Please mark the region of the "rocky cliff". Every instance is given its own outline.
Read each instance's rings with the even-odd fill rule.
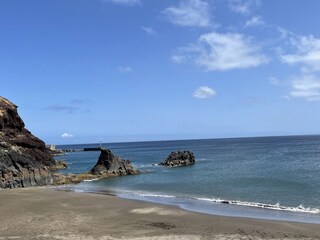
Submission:
[[[133,175],[139,173],[139,171],[133,167],[130,161],[128,160],[124,160],[118,156],[116,156],[108,149],[102,149],[101,152],[100,156],[97,163],[92,169],[90,173],[94,175],[118,176],[129,175]]]
[[[0,188],[10,188],[43,185],[51,184],[53,181],[53,176],[49,169],[55,166],[55,161],[46,149],[44,142],[31,134],[25,127],[24,123],[18,114],[17,110],[17,106],[12,103],[8,100],[0,96]]]

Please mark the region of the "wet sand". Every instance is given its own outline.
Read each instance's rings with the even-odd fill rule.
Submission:
[[[223,217],[185,211],[175,207],[138,201],[121,199],[114,196],[97,194],[56,191],[48,188],[29,188],[25,189],[0,190],[0,239],[62,239],[97,240],[132,239],[137,240],[152,239],[156,240],[173,239],[261,239],[320,239],[320,225],[261,220],[242,218]]]

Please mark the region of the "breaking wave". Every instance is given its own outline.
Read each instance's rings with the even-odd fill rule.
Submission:
[[[142,198],[147,200],[154,199],[152,200],[161,199],[176,199],[183,200],[183,199],[196,201],[200,201],[209,203],[222,204],[247,207],[274,210],[292,212],[299,213],[320,214],[320,209],[316,208],[308,207],[304,207],[301,203],[300,205],[296,207],[284,206],[278,203],[274,204],[263,203],[255,202],[251,202],[235,200],[227,200],[218,198],[214,198],[192,197],[179,197],[171,195],[161,194],[147,193],[143,193],[139,192],[141,193],[129,193],[130,196],[134,195]]]
[[[266,209],[275,210],[286,211],[303,213],[307,213],[320,214],[320,209],[317,208],[305,207],[301,204],[299,206],[295,207],[290,207],[281,205],[278,203],[274,204],[270,204],[254,202],[250,202],[234,200],[228,200],[209,198],[195,198],[196,200],[210,202],[223,204],[227,204],[241,206],[252,207]]]

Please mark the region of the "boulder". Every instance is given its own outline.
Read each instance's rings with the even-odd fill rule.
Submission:
[[[10,188],[45,185],[53,183],[53,176],[49,169],[50,167],[54,167],[56,164],[55,160],[47,150],[44,142],[31,134],[31,132],[26,129],[23,121],[18,114],[17,110],[17,106],[12,103],[8,100],[0,96],[0,188]]]
[[[90,172],[90,174],[97,175],[111,176],[115,176],[132,175],[137,174],[140,172],[138,170],[134,168],[129,160],[125,160],[118,156],[116,156],[108,149],[102,149],[98,161],[95,166],[94,166]]]
[[[175,167],[186,166],[191,165],[195,163],[195,157],[193,153],[189,151],[175,151],[177,152],[172,152],[167,158],[166,160],[160,163],[159,164],[159,165],[163,165],[169,167]]]

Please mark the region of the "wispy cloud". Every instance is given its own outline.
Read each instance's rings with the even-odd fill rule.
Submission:
[[[142,4],[141,0],[100,0],[103,2],[109,2],[125,6],[131,6],[142,5]]]
[[[274,77],[270,77],[269,79],[269,83],[272,85],[277,86],[281,84],[281,81],[278,79]]]
[[[280,33],[280,39],[282,40],[286,40],[291,37],[293,36],[294,38],[295,34],[294,33],[283,27],[277,26],[275,26],[277,32]]]
[[[242,14],[247,15],[252,13],[254,9],[260,6],[261,2],[260,0],[229,0],[229,7],[231,11]]]
[[[153,29],[151,27],[147,27],[143,26],[140,28],[148,34],[151,35],[157,35],[157,32]]]
[[[200,0],[181,0],[179,5],[177,6],[173,6],[166,8],[163,12],[163,13],[167,19],[168,20],[172,23],[178,26],[199,27],[205,27],[210,25],[210,11],[209,13],[210,8],[208,3],[204,1]]]
[[[70,138],[74,137],[74,135],[70,133],[64,133],[60,136],[63,138]]]
[[[204,99],[212,97],[216,95],[217,94],[215,90],[207,86],[200,86],[200,87],[196,89],[197,90],[193,93],[193,97],[199,99]]]
[[[246,28],[249,27],[263,26],[265,24],[261,16],[253,16],[252,18],[246,21],[245,26]]]
[[[82,108],[91,101],[87,98],[76,98],[69,101],[69,104],[61,104],[55,103],[43,109],[46,110],[54,112],[61,112],[70,113],[81,112],[86,111],[84,112],[88,112],[91,110],[85,109]]]
[[[310,71],[320,71],[320,39],[316,38],[311,35],[309,36],[305,36],[299,37],[296,39],[291,38],[291,43],[295,49],[295,53],[282,55],[280,56],[282,61],[287,64],[291,65],[296,64],[301,64],[303,65],[305,70]]]
[[[171,56],[171,59],[174,63],[181,64],[188,61],[188,56],[185,55],[175,54]],[[182,53],[180,54],[184,54],[183,52],[184,52],[183,50]],[[184,49],[187,50],[189,49]]]
[[[295,98],[302,98],[308,101],[320,101],[320,78],[317,77],[313,75],[300,75],[302,76],[294,77],[291,83],[291,86],[290,97]]]
[[[51,105],[45,108],[45,110],[47,110],[55,112],[65,112],[72,113],[76,111],[77,109],[77,108],[73,106],[63,105],[58,104],[55,104]]]
[[[223,71],[235,69],[243,69],[255,67],[268,62],[268,58],[262,54],[258,45],[251,38],[241,34],[231,33],[222,34],[220,33],[212,32],[200,36],[196,44],[194,44],[188,47],[180,48],[178,54],[174,54],[172,58],[175,62],[180,63],[187,61],[191,61],[197,65],[204,68],[208,71]]]
[[[118,71],[121,72],[125,73],[129,73],[133,72],[133,68],[129,66],[120,66],[119,68],[118,66]]]

